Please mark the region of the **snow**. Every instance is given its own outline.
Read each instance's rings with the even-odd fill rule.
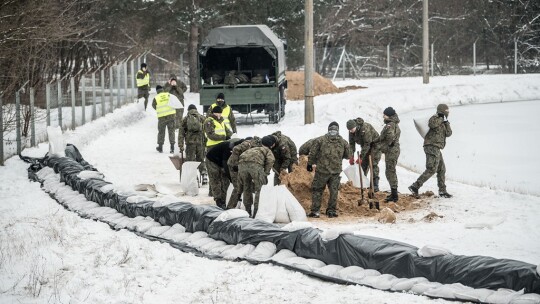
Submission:
[[[298,146],[310,138],[324,134],[329,123],[335,119],[340,125],[342,136],[346,137],[345,121],[360,116],[380,130],[382,126],[382,109],[392,105],[402,117],[402,148],[398,173],[401,193],[419,176],[405,167],[421,172],[423,160],[420,137],[412,125],[412,118],[432,112],[438,103],[448,103],[451,107],[450,119],[454,132],[444,151],[448,175],[448,191],[456,196],[451,199],[433,199],[428,210],[397,214],[397,224],[378,224],[374,218],[346,222],[316,223],[321,228],[394,239],[420,247],[430,245],[446,248],[455,254],[482,255],[521,260],[538,266],[540,247],[539,195],[535,173],[540,172],[533,156],[538,129],[532,122],[540,95],[540,75],[493,75],[489,76],[460,76],[431,78],[430,85],[422,85],[420,78],[381,79],[337,82],[337,86],[362,85],[370,88],[315,97],[316,124],[303,126],[303,102],[288,102],[286,118],[278,124],[243,125],[239,127],[239,136],[262,135],[278,130],[291,137]],[[376,303],[444,303],[448,302],[402,293],[390,293],[359,286],[346,286],[319,281],[290,270],[268,264],[252,265],[248,263],[206,259],[182,252],[166,244],[150,241],[125,230],[114,231],[105,223],[84,219],[65,209],[27,178],[28,164],[12,157],[0,171],[0,302],[40,303],[45,302],[125,303],[217,302],[229,303],[242,301],[268,303],[293,301],[301,303],[353,302]],[[64,135],[67,142],[75,144],[88,162],[100,170],[116,187],[130,192],[136,184],[172,183],[178,180],[178,175],[167,155],[155,152],[157,118],[152,108],[142,113],[140,104],[126,106]],[[204,186],[197,197],[183,196],[182,200],[198,204],[213,204]],[[41,157],[49,150],[45,143],[36,148],[24,150],[25,155]],[[429,224],[421,220],[430,210],[444,217]],[[436,191],[436,181],[432,177],[422,189]],[[198,94],[186,94],[187,103],[198,103]],[[381,189],[388,190],[382,165]],[[498,102],[503,103],[458,107],[454,105]],[[457,152],[463,160],[463,165],[452,161]],[[500,170],[480,175],[483,168]],[[464,149],[474,150],[477,155],[465,155]],[[519,103],[505,103],[516,100],[538,100]],[[505,124],[497,124],[498,117],[504,117]],[[254,248],[247,248],[238,254],[246,254]],[[385,286],[386,282],[376,281],[370,283]],[[466,227],[488,227],[481,229],[470,229]],[[499,136],[489,135],[495,130]],[[140,229],[151,228],[141,224]]]

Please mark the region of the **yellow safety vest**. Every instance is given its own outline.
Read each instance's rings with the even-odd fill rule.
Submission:
[[[136,83],[137,87],[141,87],[147,85],[149,85],[150,81],[149,79],[150,79],[149,73],[146,73],[145,77],[142,79],[136,78]],[[145,73],[141,70],[140,69],[137,73],[137,74],[142,73],[140,74]]]
[[[229,118],[229,116],[231,112],[231,108],[228,104],[225,108],[222,108],[222,116],[224,119],[224,123],[227,128],[232,132],[234,132],[233,131]],[[216,106],[218,106],[217,103],[215,103],[211,105],[211,109],[212,109]]]
[[[169,96],[170,94],[166,92],[162,92],[155,96],[156,102],[156,110],[157,116],[158,118],[170,115],[174,115],[176,114],[176,110],[170,106],[169,105]]]
[[[224,122],[221,123],[213,118],[211,118],[214,124],[214,133],[217,135],[221,135],[226,136],[226,131],[225,127]],[[209,147],[213,146],[222,142],[224,142],[224,140],[213,140],[207,137],[207,141],[206,146]]]

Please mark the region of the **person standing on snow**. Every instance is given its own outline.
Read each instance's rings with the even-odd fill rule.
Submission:
[[[307,216],[316,218],[320,217],[320,209],[323,192],[328,184],[330,195],[326,215],[330,218],[337,217],[337,200],[340,184],[340,174],[342,170],[342,159],[349,159],[350,155],[349,144],[339,134],[339,125],[336,121],[329,124],[328,133],[315,142],[310,151],[307,167],[307,171],[311,172],[315,170],[315,175],[312,184],[312,200],[311,211]]]
[[[211,114],[214,107],[218,106],[222,108],[222,115],[224,119],[225,124],[228,129],[232,131],[232,133],[237,133],[237,129],[236,122],[232,109],[229,105],[226,104],[224,95],[223,93],[219,93],[216,98],[216,102],[209,107],[207,115],[209,117]]]
[[[156,148],[157,151],[161,153],[163,152],[163,147],[165,136],[165,129],[167,128],[168,132],[168,136],[170,144],[170,153],[174,153],[175,139],[175,130],[174,126],[176,113],[175,109],[169,106],[169,93],[163,91],[162,86],[158,85],[156,89],[157,94],[153,100],[152,105],[156,112],[158,119],[158,132],[157,141],[158,145]]]
[[[168,92],[173,95],[177,97],[184,107],[184,94],[187,90],[187,86],[181,81],[178,81],[175,74],[171,74],[168,82],[164,86],[164,91]],[[180,109],[176,109],[175,127],[178,129],[180,126],[183,116],[184,109],[182,108]]]
[[[445,174],[446,170],[441,150],[446,146],[446,138],[452,136],[452,131],[448,120],[449,108],[446,104],[439,104],[436,110],[436,114],[429,119],[429,129],[424,139],[424,151],[426,155],[426,169],[412,185],[408,188],[414,196],[418,197],[418,191],[427,180],[437,172],[437,182],[439,190],[439,197],[450,198],[453,196],[446,191]]]
[[[274,136],[266,136],[261,139],[262,146],[254,147],[247,150],[240,155],[238,167],[238,179],[239,193],[243,193],[243,203],[247,212],[249,213],[250,217],[255,218],[258,210],[260,191],[263,185],[268,184],[268,178],[267,178],[274,163],[274,157],[270,149],[276,144]],[[255,194],[255,201],[253,201],[253,194]],[[252,208],[253,204],[253,212],[251,212]]]
[[[275,138],[275,144],[271,150],[274,156],[275,160],[273,168],[275,169],[274,180],[274,185],[279,185],[281,182],[279,175],[284,172],[289,172],[290,174],[293,170],[293,164],[298,164],[297,150],[296,146],[292,140],[287,136],[281,133],[281,131],[277,131],[269,135]]]
[[[201,162],[199,169],[204,184],[207,183],[205,175],[206,175],[206,169],[204,163],[204,155],[205,151],[204,144],[204,137],[203,126],[205,119],[204,115],[199,114],[195,105],[189,105],[186,117],[181,120],[178,136],[178,142],[179,152],[183,154],[184,148],[184,141],[186,148],[186,161],[197,161]]]
[[[379,192],[379,164],[381,157],[380,145],[378,144],[379,134],[372,125],[364,121],[361,117],[355,118],[357,119],[347,121],[346,125],[349,132],[349,141],[351,156],[349,160],[350,165],[354,165],[354,153],[356,150],[356,144],[360,144],[361,148],[360,159],[357,161],[361,166],[365,175],[367,175],[369,168],[369,155],[372,155],[373,179],[374,192]]]
[[[136,84],[138,89],[138,93],[137,98],[139,99],[144,97],[144,108],[146,111],[149,96],[150,84],[150,74],[148,70],[147,69],[147,64],[145,63],[141,63],[141,69],[137,71],[136,78]]]
[[[396,202],[398,201],[398,180],[396,171],[397,161],[400,154],[400,146],[399,141],[401,132],[398,125],[400,121],[396,112],[392,107],[388,107],[383,112],[383,117],[385,125],[378,140],[380,146],[381,152],[385,154],[385,175],[390,185],[391,191],[390,195],[386,197],[385,201],[387,202],[391,201]]]
[[[240,144],[235,146],[232,151],[232,154],[228,160],[228,164],[231,181],[233,185],[233,190],[231,196],[227,205],[227,209],[231,209],[236,207],[242,193],[238,191],[239,187],[238,182],[238,167],[241,154],[246,151],[252,148],[256,147],[260,147],[262,145],[260,137],[256,137],[250,138],[246,138],[245,141]]]

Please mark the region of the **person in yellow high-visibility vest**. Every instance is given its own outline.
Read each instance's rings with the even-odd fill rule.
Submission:
[[[164,91],[161,85],[157,85],[156,90],[157,94],[153,100],[152,105],[156,112],[158,119],[158,132],[157,141],[158,145],[155,149],[162,154],[165,135],[165,129],[167,128],[170,145],[170,153],[174,153],[175,139],[175,124],[176,110],[169,105],[170,93]]]
[[[225,124],[232,132],[233,133],[237,133],[237,130],[236,121],[231,107],[225,103],[225,98],[223,93],[219,93],[216,98],[216,102],[210,106],[207,114],[208,118],[212,113],[212,109],[217,106],[221,107],[222,111],[222,116],[224,119]]]
[[[150,74],[148,70],[147,69],[147,64],[145,63],[141,63],[141,69],[137,72],[136,77],[136,83],[138,90],[138,94],[137,99],[145,97],[144,98],[144,107],[146,111],[149,96],[150,84]]]

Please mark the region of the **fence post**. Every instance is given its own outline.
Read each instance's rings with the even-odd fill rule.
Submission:
[[[85,83],[86,79],[84,75],[82,75],[80,79],[80,81],[82,84],[81,96],[82,114],[82,121],[81,125],[84,125],[86,122],[86,87]]]
[[[122,65],[121,63],[117,65],[117,86],[116,90],[117,94],[117,108],[120,108],[121,106],[120,94],[121,90],[121,73]]]
[[[112,113],[114,109],[113,90],[114,83],[113,72],[113,68],[114,68],[111,64],[110,70],[109,68],[110,84],[109,93],[110,109],[109,109],[111,113]]]
[[[131,62],[130,66],[131,70],[131,77],[130,75],[131,81],[131,92],[130,97],[131,95],[131,101],[133,102],[135,98],[135,73],[134,66],[135,60],[134,58]]]
[[[434,43],[432,43],[431,46],[431,74],[432,78],[434,75]]]
[[[61,129],[62,130],[63,130],[62,119],[62,112],[63,98],[61,89],[61,79],[59,79],[57,85],[58,95],[58,122]]]
[[[17,150],[17,154],[21,154],[21,126],[20,107],[20,93],[18,89],[15,96],[16,100],[16,136]]]
[[[48,82],[46,85],[46,120],[47,126],[50,126],[50,89],[50,85]]]
[[[105,104],[105,75],[104,70],[103,68],[100,72],[101,92],[101,116],[103,117],[105,114],[106,109]]]
[[[390,42],[387,46],[387,77],[391,76],[390,75]]]
[[[72,130],[74,130],[76,126],[75,113],[76,115],[75,110],[76,99],[75,92],[75,86],[74,77],[71,77],[70,79],[71,97],[71,102],[72,112],[71,110],[72,116]]]
[[[476,40],[473,44],[473,73],[475,77],[476,74]]]
[[[518,72],[517,64],[518,62],[518,58],[517,43],[517,39],[515,39],[514,42],[514,49],[515,47],[514,54],[514,74],[517,74]]]
[[[34,108],[35,100],[35,90],[32,86],[30,89],[30,108],[31,122],[30,120],[31,126],[31,147],[33,147],[36,145],[35,138],[36,140],[35,131],[35,106]]]
[[[123,63],[124,81],[124,100],[125,98],[124,104],[127,104],[129,100],[128,97],[128,74],[127,69],[128,61],[127,61]]]
[[[97,118],[96,105],[96,81],[95,72],[93,72],[92,75],[92,114],[92,120],[94,120]]]
[[[0,137],[0,166],[3,166],[4,164],[4,152],[3,125],[3,97],[4,96],[0,95],[0,132],[1,130]]]
[[[343,67],[342,76],[342,80],[345,80],[346,76],[346,61],[344,57],[343,62]],[[346,51],[344,46],[344,50],[343,53],[346,54]]]

